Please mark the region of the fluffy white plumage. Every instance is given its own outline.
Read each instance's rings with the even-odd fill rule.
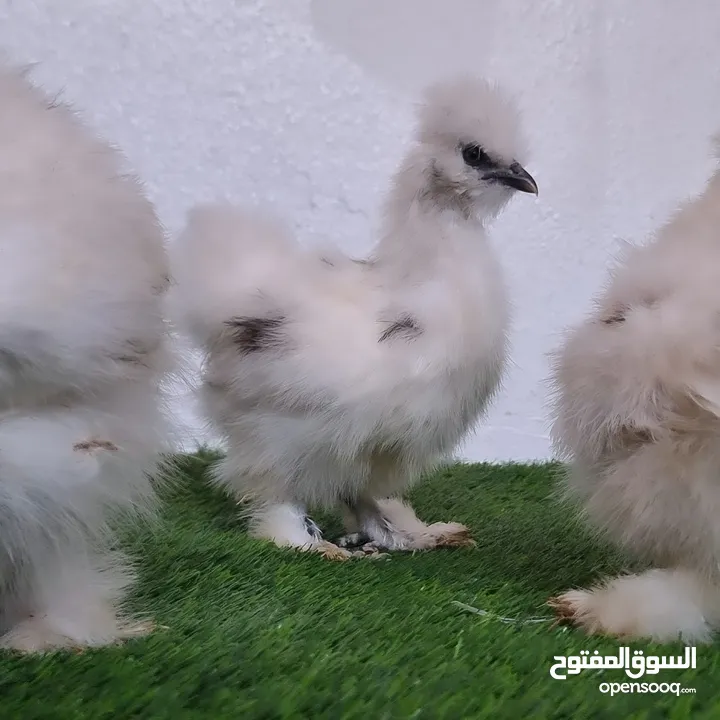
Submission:
[[[218,467],[217,480],[240,496],[252,500],[252,532],[279,544],[317,549],[335,558],[349,555],[325,540],[306,512],[309,506],[344,507],[351,533],[339,544],[367,549],[417,549],[470,542],[466,527],[453,523],[424,524],[395,496],[454,449],[480,417],[501,381],[505,360],[508,305],[501,270],[485,235],[485,223],[497,214],[517,189],[537,193],[535,183],[522,167],[526,150],[515,105],[501,90],[482,80],[466,76],[429,87],[421,104],[416,141],[396,174],[386,205],[382,235],[370,259],[357,261],[336,253],[326,256],[301,248],[278,221],[262,213],[229,206],[206,206],[191,210],[187,228],[172,248],[176,317],[206,355],[201,401],[207,417],[228,442],[228,454]]]
[[[681,637],[687,642],[708,640],[720,623],[720,294],[720,173],[717,169],[700,196],[684,204],[648,244],[630,249],[618,266],[591,316],[571,333],[556,356],[553,380],[557,394],[554,433],[559,449],[572,463],[564,484],[568,494],[579,501],[588,520],[637,558],[651,563],[656,569],[604,581],[590,590],[571,590],[550,601],[561,615],[592,631],[628,636],[647,636],[663,642]]]
[[[160,379],[172,367],[161,306],[168,279],[162,230],[136,179],[122,174],[119,154],[93,136],[68,107],[53,103],[20,72],[3,61],[0,65],[0,420],[0,646],[31,651],[59,647],[103,644],[145,629],[118,615],[117,605],[133,575],[120,555],[110,552],[109,522],[114,511],[151,510],[155,493],[147,473],[154,470],[167,439]]]

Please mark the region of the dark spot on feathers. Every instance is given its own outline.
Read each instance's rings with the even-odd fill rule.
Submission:
[[[625,314],[621,312],[617,312],[608,317],[602,319],[603,324],[610,325],[615,325],[623,323],[626,319]]]
[[[269,318],[251,317],[242,317],[234,318],[226,323],[231,330],[233,341],[243,354],[247,354],[275,348],[281,345],[283,340],[282,327],[286,320],[283,316]]]
[[[171,286],[172,282],[172,277],[168,274],[163,274],[160,279],[160,282],[155,284],[152,289],[154,295],[161,295],[165,293],[167,289]]]
[[[373,260],[369,259],[355,258],[347,258],[351,263],[365,267],[371,267],[375,264]],[[321,262],[329,267],[336,267],[336,263],[326,257],[321,257],[320,260]]]
[[[656,440],[650,430],[632,425],[622,425],[617,431],[614,436],[611,449],[615,450],[634,451],[643,446],[651,444]]]
[[[630,308],[624,307],[615,309],[610,315],[601,318],[601,323],[608,325],[616,325],[625,322],[627,313]]]
[[[311,535],[315,541],[320,541],[323,539],[321,530],[311,517],[305,515],[304,522],[305,528],[309,535]]]
[[[648,309],[652,309],[656,307],[662,298],[654,294],[648,294],[638,300],[630,305],[621,305],[615,308],[611,308],[608,315],[601,318],[602,323],[608,325],[616,325],[624,323],[627,319],[628,315],[635,309],[643,308]]]
[[[118,362],[141,365],[149,368],[149,359],[153,353],[157,352],[160,346],[160,341],[148,344],[140,340],[129,340],[125,342],[125,352],[113,356],[113,359]]]
[[[102,449],[113,452],[117,452],[118,448],[114,443],[105,440],[91,439],[90,440],[79,442],[73,445],[73,449],[77,451],[88,451],[96,449]]]
[[[398,336],[403,337],[407,340],[412,340],[420,335],[422,331],[417,321],[410,315],[406,314],[389,324],[379,337],[379,342],[384,342],[394,337]]]

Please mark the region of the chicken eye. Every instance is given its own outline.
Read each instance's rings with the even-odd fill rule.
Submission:
[[[478,166],[491,164],[491,160],[487,154],[479,145],[474,144],[472,145],[467,145],[462,148],[462,155],[464,162],[472,167],[478,167]]]

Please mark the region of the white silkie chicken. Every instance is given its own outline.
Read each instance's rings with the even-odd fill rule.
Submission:
[[[191,210],[187,228],[171,249],[177,318],[206,355],[201,400],[206,416],[227,441],[229,451],[216,470],[216,481],[251,503],[251,533],[284,546],[316,550],[331,558],[350,557],[349,546],[375,555],[379,550],[410,550],[471,544],[467,528],[457,523],[425,524],[396,496],[458,445],[482,414],[500,382],[505,362],[508,307],[501,269],[486,237],[486,225],[518,190],[537,194],[536,183],[521,165],[526,152],[516,107],[501,90],[482,80],[466,77],[436,84],[426,91],[416,141],[397,173],[386,205],[382,237],[370,259],[359,261],[302,249],[279,223],[259,213],[226,206],[206,206]],[[344,510],[349,534],[334,544],[326,542],[307,510],[317,506]]]
[[[720,168],[710,179],[703,193],[680,208],[647,245],[631,248],[615,270],[592,315],[569,335],[556,357],[553,381],[558,396],[553,432],[559,448],[571,464],[563,486],[580,504],[585,518],[633,556],[655,567],[644,572],[608,578],[589,590],[572,589],[549,601],[562,618],[593,632],[666,641],[682,638],[688,643],[709,640],[720,619]]]
[[[0,647],[26,651],[104,644],[145,631],[148,626],[130,621],[117,605],[133,575],[114,546],[108,524],[115,511],[151,509],[155,495],[147,473],[153,470],[167,439],[159,381],[170,365],[161,302],[168,280],[163,235],[153,210],[135,179],[122,174],[119,154],[93,136],[71,110],[48,99],[23,73],[2,62],[0,73]]]

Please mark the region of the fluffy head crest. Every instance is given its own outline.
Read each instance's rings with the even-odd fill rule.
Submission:
[[[527,162],[527,144],[521,129],[520,113],[513,97],[490,81],[470,74],[434,83],[426,89],[418,112],[420,142],[447,147],[455,147],[459,144],[476,143],[506,161],[516,160],[521,163]]]

